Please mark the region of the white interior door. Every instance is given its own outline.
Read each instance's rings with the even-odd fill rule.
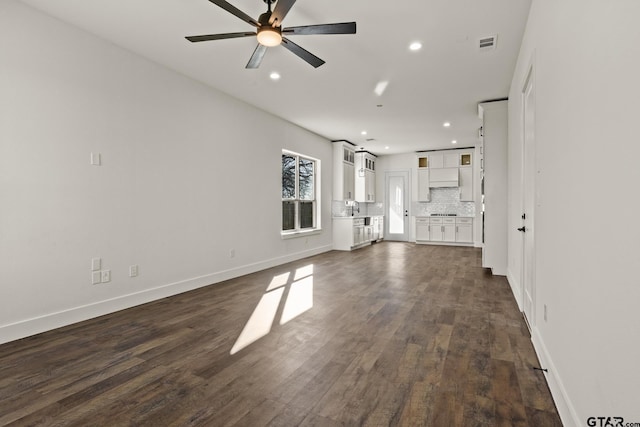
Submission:
[[[521,230],[523,237],[523,255],[522,284],[523,308],[525,317],[530,326],[536,325],[535,314],[535,233],[534,224],[535,202],[535,181],[536,177],[535,154],[535,97],[533,73],[533,67],[529,72],[523,91],[523,151],[523,205],[522,226]]]
[[[387,231],[386,240],[409,241],[408,192],[408,182],[409,174],[405,171],[400,172],[385,172],[386,188],[386,201]]]

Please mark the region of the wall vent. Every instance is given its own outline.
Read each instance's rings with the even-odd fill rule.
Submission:
[[[495,49],[496,48],[497,40],[497,35],[493,35],[491,36],[483,37],[479,39],[479,41],[478,46],[480,51],[491,50]]]

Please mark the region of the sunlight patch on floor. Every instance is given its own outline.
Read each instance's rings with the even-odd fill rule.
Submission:
[[[285,288],[281,287],[272,291],[265,293],[262,297],[244,328],[231,350],[230,354],[234,354],[269,333],[277,312]]]
[[[272,290],[283,286],[287,284],[290,274],[290,272],[286,272],[288,273],[281,274],[273,277],[273,278],[268,288],[267,287],[267,292],[271,291]]]
[[[288,295],[280,321],[280,325],[284,325],[284,324],[300,315],[313,307],[313,276],[308,276],[292,284]]]
[[[313,263],[297,269],[292,283],[288,285],[292,272],[287,272],[273,277],[270,283],[229,353],[233,355],[269,333],[274,322],[285,292],[289,286],[280,321],[281,326],[313,308]]]

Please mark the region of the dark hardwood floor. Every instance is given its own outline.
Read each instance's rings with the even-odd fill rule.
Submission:
[[[427,246],[385,241],[351,253],[331,252],[0,346],[0,425],[147,426],[340,426],[562,426],[542,373],[531,369],[538,364],[527,329],[504,277],[493,277],[480,266],[481,252],[475,248]],[[270,333],[230,355],[239,336],[251,339],[251,333],[264,332],[274,318]],[[248,321],[254,327],[243,330]]]

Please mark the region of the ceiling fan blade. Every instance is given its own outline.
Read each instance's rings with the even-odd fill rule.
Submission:
[[[356,34],[356,22],[348,22],[346,23],[340,23],[326,24],[302,26],[284,28],[282,31],[283,34],[292,35],[302,35],[325,34]]]
[[[190,36],[184,37],[188,40],[192,42],[198,42],[215,40],[237,38],[252,36],[254,36],[257,34],[254,32],[237,32],[235,33],[228,33],[205,35],[194,36]]]
[[[251,57],[245,68],[248,69],[257,69],[260,65],[265,54],[267,50],[266,46],[258,44]]]
[[[289,11],[296,1],[297,0],[277,0],[276,5],[273,11],[269,20],[270,24],[278,27],[282,25],[283,20]]]
[[[242,20],[246,22],[255,27],[259,27],[261,25],[257,21],[231,4],[224,0],[208,0],[213,3],[232,14]]]
[[[283,37],[282,41],[282,45],[290,51],[299,57],[307,62],[315,68],[317,68],[325,63],[324,61],[291,41],[284,37]]]

